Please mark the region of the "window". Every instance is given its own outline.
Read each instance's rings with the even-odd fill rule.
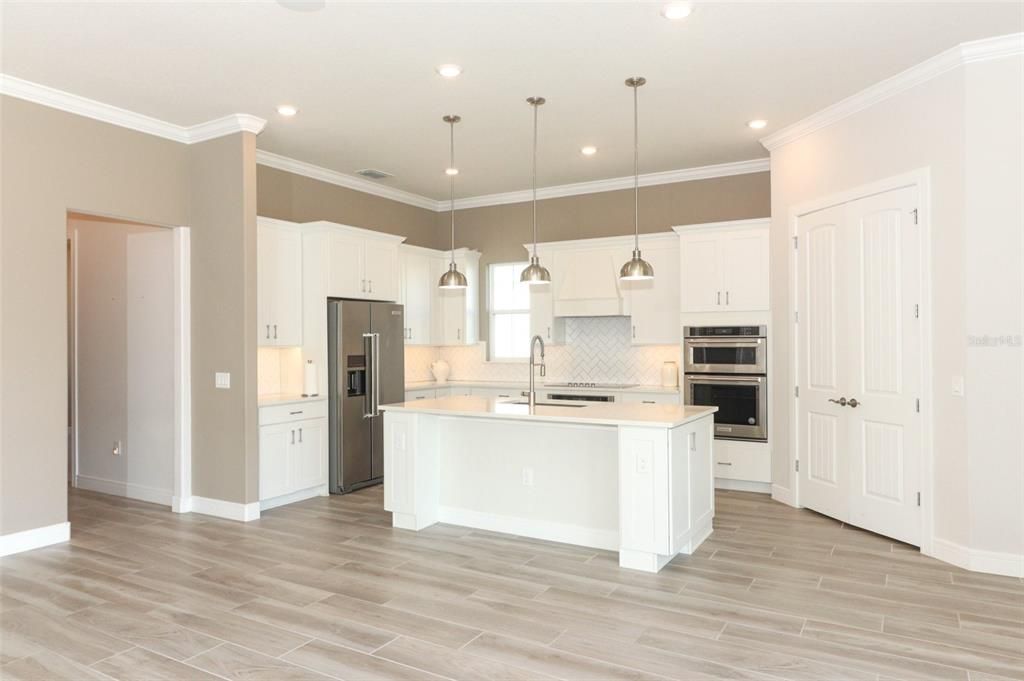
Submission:
[[[529,357],[530,325],[529,307],[530,303],[529,286],[520,282],[520,274],[529,263],[523,262],[493,264],[489,266],[489,298],[488,309],[490,317],[490,352],[492,360],[523,359]]]

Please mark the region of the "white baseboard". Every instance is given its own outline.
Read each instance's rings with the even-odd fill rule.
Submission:
[[[0,536],[0,556],[5,556],[60,543],[67,542],[70,538],[70,522],[64,522],[51,525],[8,534]]]
[[[719,478],[715,477],[715,488],[728,490],[752,492],[767,494],[771,493],[771,484],[763,482],[736,480],[725,478]]]
[[[192,497],[190,496],[181,497],[177,496],[172,496],[171,503],[171,510],[175,513],[187,513],[192,512]]]
[[[243,522],[259,519],[260,515],[260,502],[254,502],[246,504],[197,496],[191,496],[188,501],[192,512]]]
[[[613,551],[619,551],[619,534],[617,530],[605,530],[547,521],[520,518],[442,506],[438,510],[438,521],[451,524],[545,540]]]
[[[259,501],[260,510],[264,511],[281,506],[294,503],[318,496],[324,496],[329,494],[328,485],[325,484],[272,498]]]
[[[1024,555],[990,551],[966,547],[944,539],[934,538],[930,555],[935,558],[969,570],[974,571],[1020,578],[1024,578]]]
[[[787,488],[772,484],[771,487],[771,495],[772,499],[781,503],[788,505],[792,507],[799,508],[795,501],[795,496],[791,488]]]
[[[101,493],[124,497],[167,506],[172,506],[172,491],[130,483],[127,483],[83,475],[75,475],[75,487]]]

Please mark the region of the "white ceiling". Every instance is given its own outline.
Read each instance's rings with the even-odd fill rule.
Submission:
[[[396,175],[382,184],[438,199],[447,197],[447,127],[440,119],[446,112],[463,115],[456,132],[459,197],[526,189],[529,185],[531,111],[524,98],[539,94],[549,100],[540,110],[540,184],[546,186],[629,175],[632,171],[632,99],[623,79],[640,74],[650,81],[641,91],[641,172],[646,173],[765,157],[757,139],[961,42],[1023,30],[1022,5],[1016,2],[908,2],[698,3],[692,17],[677,23],[659,17],[660,3],[331,3],[315,13],[294,11],[274,2],[206,3],[137,2],[3,3],[1,72],[181,125],[192,125],[241,111],[270,121],[258,141],[259,148],[345,173],[372,166]],[[448,61],[463,65],[464,75],[452,82],[437,76],[434,66]],[[274,112],[279,103],[296,104],[300,115],[286,120]],[[769,128],[755,133],[744,125],[751,118],[769,119]],[[598,146],[598,155],[586,159],[578,151],[585,143]]]

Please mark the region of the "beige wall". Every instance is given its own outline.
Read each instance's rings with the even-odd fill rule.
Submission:
[[[1011,553],[1024,553],[1024,473],[1022,469],[1020,349],[968,349],[968,334],[1021,334],[1021,58],[1012,58],[956,69],[771,152],[772,191],[771,284],[774,374],[771,428],[773,435],[773,483],[787,489],[793,485],[792,376],[790,361],[792,334],[789,276],[792,255],[790,214],[792,206],[921,168],[931,170],[932,310],[926,310],[934,343],[934,517],[936,537],[968,547]],[[951,395],[952,377],[966,377],[967,398]]]
[[[408,237],[405,243],[431,248],[439,248],[441,244],[436,233],[436,212],[261,165],[257,167],[258,187],[258,215],[296,222],[324,220]]]
[[[8,97],[0,97],[0,135],[3,141],[0,175],[2,186],[0,273],[0,375],[0,535],[66,521],[67,421],[67,350],[66,228],[68,211],[119,217],[148,224],[193,226],[193,344],[206,349],[196,358],[193,399],[196,421],[192,443],[199,463],[194,475],[195,493],[220,494],[229,501],[253,500],[256,477],[248,462],[255,461],[254,427],[246,419],[255,417],[255,359],[254,338],[255,253],[250,239],[255,233],[255,150],[252,135],[244,134],[191,147]],[[233,373],[233,390],[213,392],[212,367],[228,367]],[[231,418],[215,423],[204,415],[207,408],[220,407],[229,398]],[[236,450],[219,451],[219,442],[244,442],[244,463]],[[244,483],[232,482],[244,470]]]
[[[640,232],[668,232],[672,226],[751,218],[766,217],[770,214],[770,177],[768,172],[763,172],[640,188]],[[489,263],[526,260],[528,256],[522,245],[532,240],[532,203],[521,203],[461,210],[456,213],[456,245],[481,250],[481,338],[486,340],[489,326],[484,320],[487,308],[486,274]],[[630,234],[633,230],[634,206],[632,189],[543,200],[538,203],[538,240],[543,242]],[[450,225],[450,213],[437,213],[437,222],[443,249],[447,247]]]
[[[5,534],[66,521],[67,421],[67,333],[66,245],[67,213],[72,210],[132,218],[145,223],[171,225],[188,224],[187,146],[7,97],[0,97],[3,146],[2,160],[2,219],[3,249],[0,253],[0,272],[3,310],[0,400],[2,411],[0,533]]]
[[[190,146],[189,153],[191,252],[192,337],[192,457],[193,495],[242,503],[258,502],[258,423],[256,349],[256,189],[255,134],[241,133]],[[215,389],[214,373],[227,371],[231,374],[231,389]]]

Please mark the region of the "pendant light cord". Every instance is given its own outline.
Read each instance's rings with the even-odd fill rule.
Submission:
[[[537,258],[537,143],[538,113],[539,103],[533,103],[533,153],[532,176],[532,194],[533,204],[532,208],[533,214],[533,257]]]
[[[638,203],[639,175],[638,138],[638,84],[633,86],[634,96],[634,215],[635,237],[635,249],[639,250]]]
[[[449,176],[450,180],[450,200],[451,240],[450,263],[453,267],[455,263],[454,253],[455,247],[455,214],[454,197],[455,175],[453,174]],[[454,128],[455,120],[451,120],[450,123],[450,163],[449,168],[456,168],[455,164],[454,145]]]

